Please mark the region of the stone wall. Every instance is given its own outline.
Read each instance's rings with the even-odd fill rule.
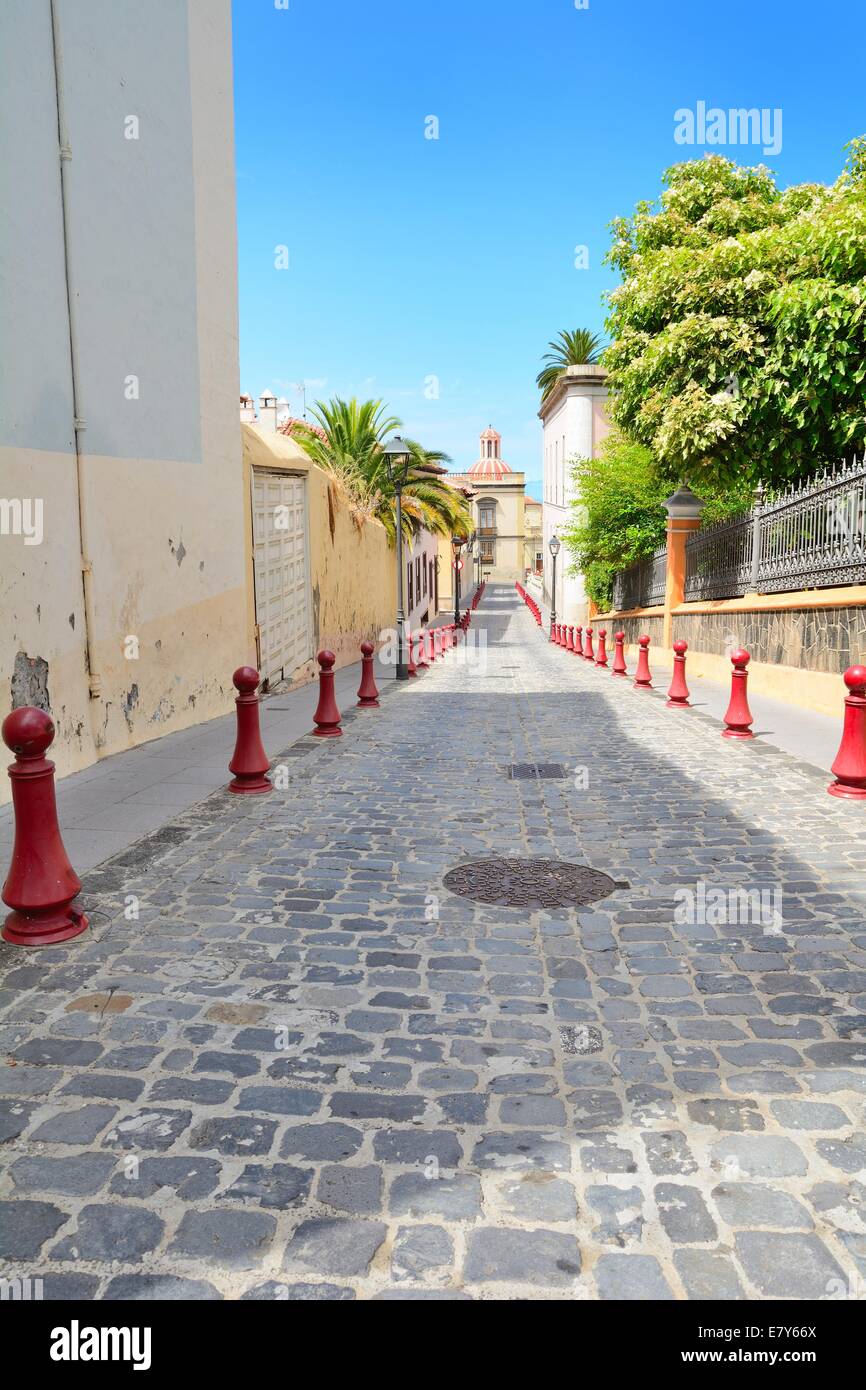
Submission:
[[[839,675],[851,666],[866,661],[866,607],[850,606],[838,608],[791,609],[782,611],[723,612],[690,614],[681,610],[673,613],[673,636],[687,640],[691,650],[727,656],[735,646],[744,646],[756,661]]]
[[[595,634],[602,628],[606,628],[608,636],[607,644],[610,654],[614,649],[614,634],[618,631],[624,631],[626,639],[626,647],[637,647],[640,635],[650,635],[652,648],[662,646],[664,614],[660,611],[656,614],[623,618],[615,614],[598,615],[591,621]]]

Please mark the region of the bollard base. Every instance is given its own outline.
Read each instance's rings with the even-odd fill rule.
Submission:
[[[270,792],[274,789],[272,784],[266,776],[243,780],[238,776],[228,784],[228,791],[237,794],[264,794]]]
[[[722,731],[722,737],[740,739],[752,739],[756,736],[750,730],[744,729],[733,729],[729,728]]]
[[[669,698],[666,702],[665,708],[678,709],[690,708],[692,707],[688,699],[679,699]]]
[[[357,701],[357,708],[380,708],[380,703],[378,699],[374,697],[363,697]]]
[[[829,794],[843,799],[866,800],[866,786],[860,787],[846,785],[837,781],[830,785],[827,789]]]
[[[342,728],[317,728],[312,731],[313,736],[325,738],[326,737],[332,738],[341,737],[343,733]]]
[[[13,911],[7,917],[0,936],[12,944],[31,947],[51,945],[73,938],[84,932],[88,925],[88,916],[72,907],[65,907],[56,911],[36,914]]]

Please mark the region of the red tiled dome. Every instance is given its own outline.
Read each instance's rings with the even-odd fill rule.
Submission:
[[[478,478],[499,479],[513,471],[503,460],[497,457],[486,457],[478,460],[468,471],[468,477]]]

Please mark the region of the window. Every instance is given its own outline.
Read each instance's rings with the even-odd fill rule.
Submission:
[[[407,611],[411,611],[414,605],[413,590],[413,566],[411,560],[407,567],[407,587],[408,591],[407,602]]]
[[[415,563],[415,587],[417,599],[420,603],[421,597],[421,558],[417,556]]]
[[[495,530],[495,504],[490,502],[486,502],[479,505],[479,528],[482,532]]]
[[[426,560],[422,560],[421,564],[423,579],[423,597],[427,598],[428,590],[428,569]]]
[[[494,540],[481,539],[481,553],[482,563],[494,563]]]

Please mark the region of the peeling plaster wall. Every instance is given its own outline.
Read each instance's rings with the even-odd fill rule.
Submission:
[[[245,559],[238,394],[236,248],[229,0],[154,0],[139,8],[102,0],[59,4],[69,134],[70,283],[78,310],[83,499],[89,530],[94,612],[91,643],[102,695],[91,701],[88,686],[56,109],[49,0],[8,0],[0,14],[0,46],[18,56],[0,95],[0,117],[6,129],[26,131],[26,139],[8,142],[0,195],[9,215],[0,229],[1,315],[10,326],[0,372],[0,497],[44,499],[44,539],[32,546],[20,535],[0,535],[0,717],[30,688],[25,669],[41,671],[58,733],[51,753],[62,775],[95,759],[225,712],[232,707],[231,672],[255,656],[246,620]],[[127,112],[140,118],[140,140],[123,139]],[[123,385],[130,373],[139,377],[139,399],[127,400]],[[0,800],[8,800],[8,780],[1,779]]]

